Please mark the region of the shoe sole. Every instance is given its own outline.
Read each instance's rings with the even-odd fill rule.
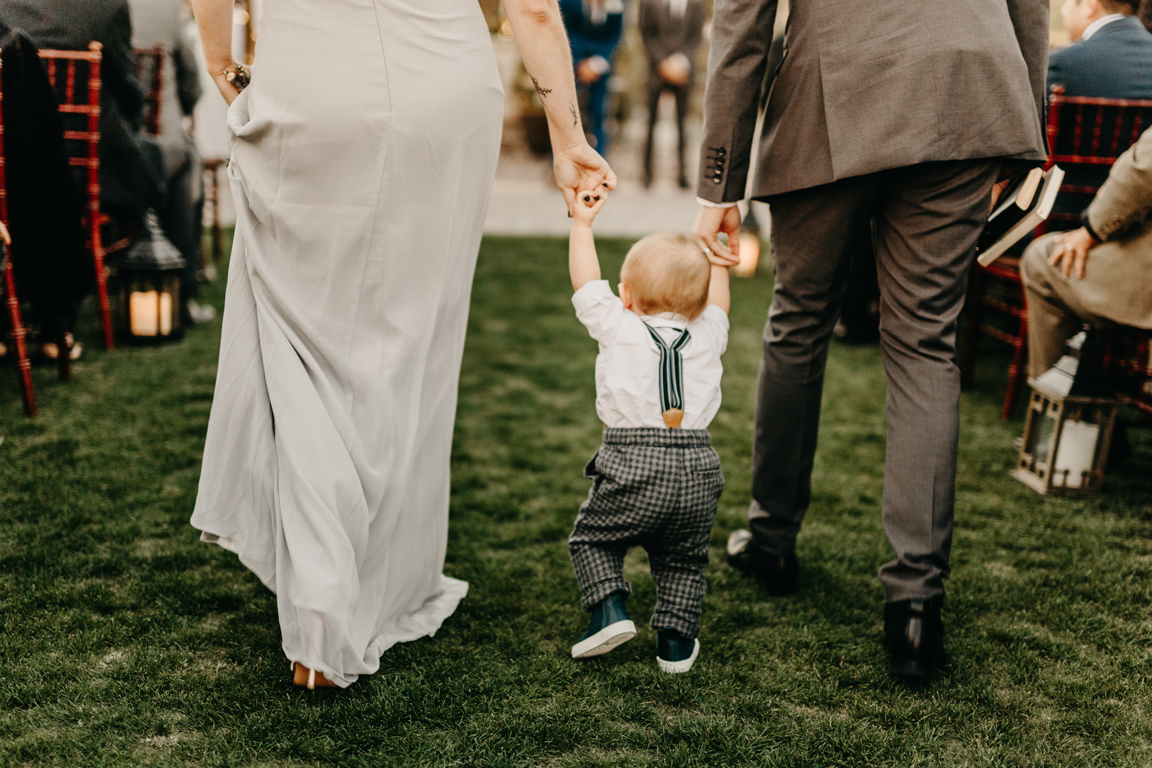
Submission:
[[[585,659],[605,654],[622,644],[634,638],[637,633],[635,625],[630,619],[609,625],[590,637],[575,644],[571,650],[572,659]]]
[[[890,659],[890,671],[891,675],[906,683],[916,685],[925,685],[931,682],[938,668],[946,662],[946,655],[942,654],[936,665],[930,665],[919,660],[907,659]]]
[[[659,667],[663,672],[671,674],[679,674],[688,672],[692,667],[699,654],[701,646],[697,637],[694,641],[693,652],[689,658],[681,661],[666,661],[658,656],[657,659]]]

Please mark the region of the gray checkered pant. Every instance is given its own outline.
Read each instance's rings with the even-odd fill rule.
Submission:
[[[657,586],[657,602],[650,624],[653,629],[672,629],[689,638],[697,636],[705,586],[704,576],[711,530],[724,482],[719,460],[707,430],[638,428],[634,429],[609,428],[604,431],[604,443],[583,473],[595,483],[582,507],[569,540],[569,550],[582,595],[582,606],[587,612],[614,591],[631,592],[631,585],[623,579],[623,561],[629,546],[642,545],[648,553],[652,576]]]

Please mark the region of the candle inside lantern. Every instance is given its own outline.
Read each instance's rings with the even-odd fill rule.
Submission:
[[[133,336],[153,337],[159,335],[166,336],[171,332],[172,322],[172,298],[170,293],[152,290],[143,292],[135,291],[130,294],[129,301],[130,329]]]

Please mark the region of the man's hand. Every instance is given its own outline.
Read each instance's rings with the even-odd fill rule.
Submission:
[[[1078,280],[1083,278],[1088,251],[1099,243],[1085,228],[1081,228],[1058,236],[1055,246],[1049,258],[1049,264],[1058,267],[1065,277],[1069,277],[1074,270]]]
[[[702,206],[691,232],[706,251],[712,264],[727,267],[739,264],[739,233],[741,218],[738,207],[734,205],[724,208]],[[721,232],[727,234],[729,243],[728,248],[719,241],[718,236]]]
[[[563,151],[554,149],[554,175],[556,183],[565,197],[570,217],[575,214],[577,193],[582,190],[615,189],[617,181],[616,176],[603,158],[586,143],[582,142],[576,146]]]
[[[603,61],[602,57],[594,56],[580,61],[576,68],[576,76],[579,81],[586,84],[591,84],[599,80],[606,70],[601,63]]]
[[[687,83],[691,72],[691,64],[685,55],[681,53],[674,53],[661,61],[658,67],[659,74],[666,83],[675,86],[682,86]]]

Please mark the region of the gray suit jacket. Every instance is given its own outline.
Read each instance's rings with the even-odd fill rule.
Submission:
[[[783,193],[878,171],[936,161],[998,157],[1037,161],[1046,158],[1042,122],[1049,30],[1049,0],[792,0],[786,36],[786,50],[768,101],[752,197]],[[714,203],[744,199],[760,88],[763,82],[778,0],[715,0],[698,195]]]

